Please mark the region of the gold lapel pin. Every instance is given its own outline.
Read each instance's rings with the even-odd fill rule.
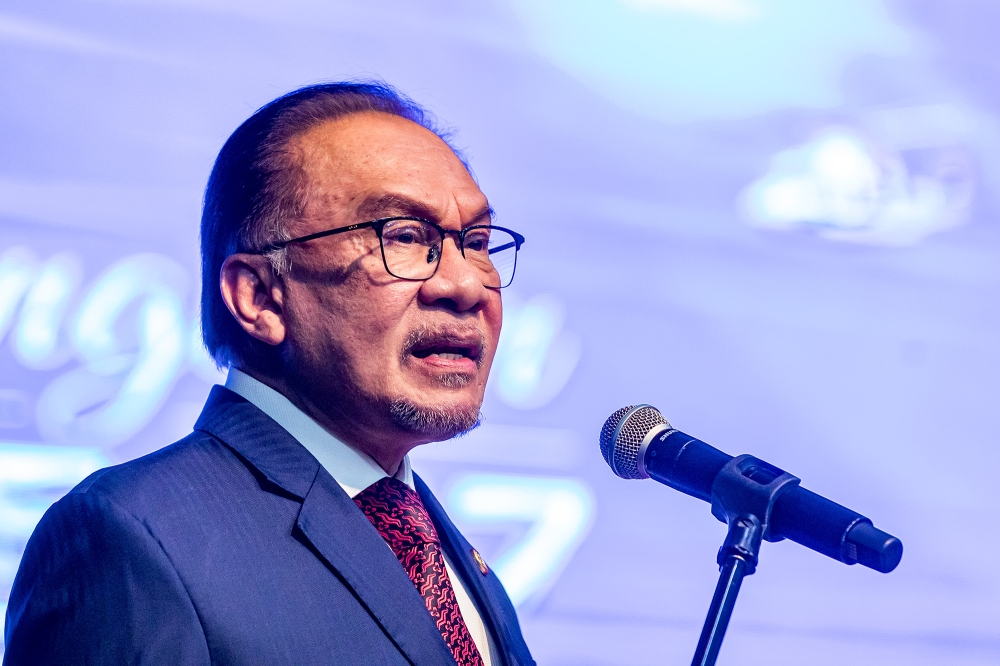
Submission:
[[[487,565],[482,557],[478,551],[474,547],[471,551],[473,558],[476,562],[481,572],[484,576],[488,575],[489,571]]]

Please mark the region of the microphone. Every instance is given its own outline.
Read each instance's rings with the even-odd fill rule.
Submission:
[[[600,445],[603,456],[616,475],[626,479],[653,479],[691,496],[713,503],[713,514],[726,523],[725,511],[719,506],[719,496],[723,489],[716,481],[736,470],[738,491],[749,497],[755,492],[772,493],[769,515],[758,516],[765,525],[764,538],[769,541],[779,541],[786,538],[849,565],[857,563],[883,573],[891,572],[902,558],[902,544],[900,540],[874,527],[871,520],[798,485],[798,479],[765,462],[750,456],[733,457],[699,440],[673,428],[657,409],[649,405],[624,406],[609,417],[601,430]]]

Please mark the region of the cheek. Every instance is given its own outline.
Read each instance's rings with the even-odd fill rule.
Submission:
[[[502,327],[503,311],[502,300],[499,292],[495,292],[492,299],[487,305],[485,309],[485,316],[486,324],[489,328],[490,333],[492,333],[494,346],[499,337]]]
[[[483,311],[483,332],[487,339],[489,357],[487,360],[491,364],[496,351],[502,326],[502,304],[498,294],[494,301],[489,301]]]
[[[315,294],[313,307],[307,310],[314,320],[302,322],[317,335],[322,336],[329,351],[338,351],[351,365],[384,370],[387,364],[398,362],[398,354],[405,337],[403,322],[409,303],[414,299],[414,294],[391,288],[396,285],[374,285],[359,279]]]
[[[318,260],[310,256],[296,266],[298,276],[290,285],[290,296],[288,304],[292,317],[306,330],[325,330],[325,335],[349,341],[362,335],[370,337],[379,331],[380,312],[385,314],[382,318],[391,316],[396,298],[390,294],[392,285],[385,284],[392,279],[384,270],[377,243],[373,249],[360,240],[341,243]]]

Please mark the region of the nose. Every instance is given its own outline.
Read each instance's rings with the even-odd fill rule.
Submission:
[[[450,233],[445,236],[439,265],[434,275],[422,283],[419,295],[421,302],[427,305],[443,306],[456,312],[466,312],[480,307],[489,294],[489,290],[484,287],[479,272],[463,256],[457,244],[457,234]]]

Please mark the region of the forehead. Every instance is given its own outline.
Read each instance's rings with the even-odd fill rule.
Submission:
[[[463,164],[447,144],[431,131],[409,120],[385,113],[372,112],[355,114],[320,124],[295,138],[291,146],[307,181],[307,210],[329,212],[330,207],[349,208],[375,196],[390,194],[419,201],[444,215],[456,208],[460,211],[487,206],[485,197]]]

